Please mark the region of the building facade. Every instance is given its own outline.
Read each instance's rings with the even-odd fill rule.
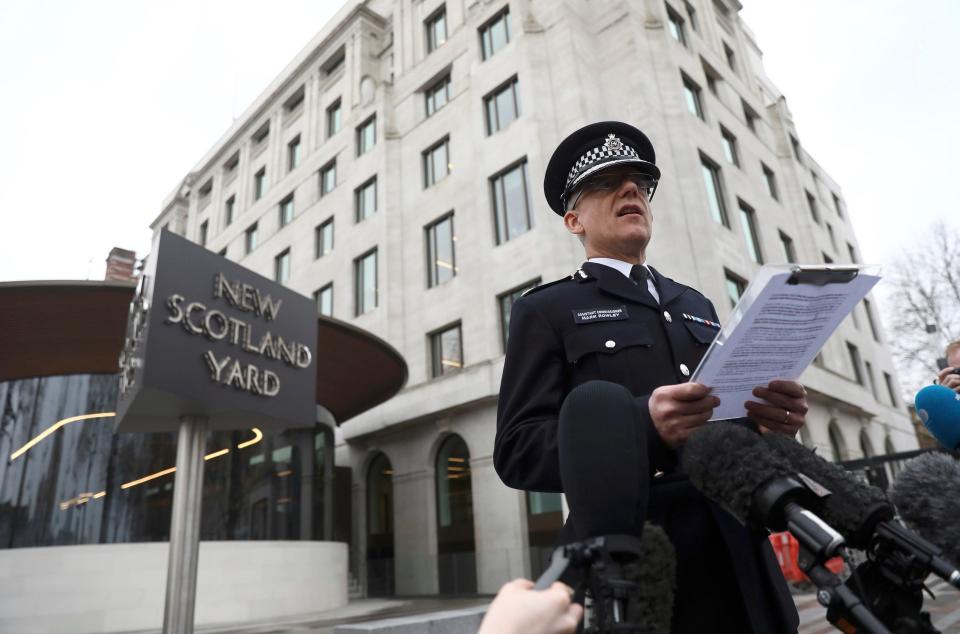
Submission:
[[[318,311],[372,332],[396,347],[408,362],[409,382],[396,397],[337,428],[336,464],[351,469],[352,499],[337,502],[351,513],[351,573],[368,595],[494,592],[506,579],[537,574],[561,523],[560,496],[513,491],[502,484],[492,466],[497,398],[511,304],[524,289],[571,274],[583,259],[582,248],[543,201],[541,183],[549,154],[564,136],[590,121],[622,119],[645,131],[654,143],[663,176],[654,201],[654,237],[647,259],[664,274],[705,292],[724,318],[755,271],[764,263],[858,263],[858,245],[839,187],[804,149],[784,97],[765,75],[757,42],[740,18],[738,0],[365,0],[351,0],[295,58],[171,193],[151,228],[168,228],[318,300]],[[916,448],[875,305],[868,298],[841,327],[804,375],[811,407],[803,440],[839,460]]]

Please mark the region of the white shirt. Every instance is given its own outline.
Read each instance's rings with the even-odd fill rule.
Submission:
[[[597,257],[588,259],[588,261],[606,266],[615,269],[631,280],[630,275],[631,270],[634,265],[630,263],[610,258]],[[653,274],[645,262],[643,265],[647,270],[649,274],[647,280],[647,286],[648,290],[655,300],[659,303],[660,300],[659,295],[653,280]]]

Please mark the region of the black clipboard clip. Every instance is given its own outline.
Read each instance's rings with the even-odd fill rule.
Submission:
[[[786,283],[793,285],[802,284],[810,284],[818,286],[834,283],[848,283],[857,277],[861,267],[857,266],[802,267],[794,266]]]

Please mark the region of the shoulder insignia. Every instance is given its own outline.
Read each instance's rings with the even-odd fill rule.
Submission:
[[[536,286],[529,289],[522,293],[521,297],[525,297],[527,296],[563,282],[569,281],[572,278],[568,277],[564,277],[559,279]]]

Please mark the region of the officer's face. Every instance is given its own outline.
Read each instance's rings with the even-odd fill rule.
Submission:
[[[617,186],[611,189],[593,189],[587,186],[573,209],[564,214],[564,223],[570,232],[582,238],[588,257],[612,257],[629,261],[638,257],[642,258],[652,233],[652,215],[646,191],[630,179],[624,177]],[[612,168],[603,172],[604,176],[636,172],[635,168],[625,166]]]

